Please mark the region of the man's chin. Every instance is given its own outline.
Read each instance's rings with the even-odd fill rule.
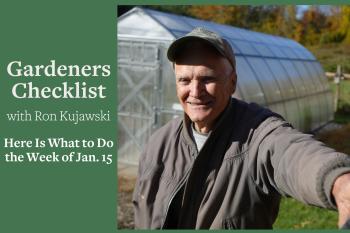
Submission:
[[[200,123],[206,122],[206,121],[208,117],[209,116],[193,116],[189,115],[189,119],[190,118],[192,122],[202,124]]]

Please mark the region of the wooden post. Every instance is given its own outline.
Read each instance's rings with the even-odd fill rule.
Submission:
[[[342,75],[341,70],[341,66],[339,65],[337,65],[337,72],[335,74],[334,78],[334,82],[336,85],[335,89],[334,104],[334,112],[337,112],[339,99],[340,91],[340,80]]]

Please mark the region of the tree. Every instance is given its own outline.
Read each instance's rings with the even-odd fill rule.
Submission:
[[[342,34],[343,34],[345,38],[343,43],[350,44],[350,6],[345,5],[341,7],[341,21],[339,29]]]
[[[218,23],[225,24],[248,29],[290,38],[295,40],[305,45],[311,45],[343,42],[350,44],[350,6],[335,6],[329,7],[327,11],[322,10],[320,6],[311,6],[305,11],[300,19],[296,19],[297,7],[294,5],[260,5],[256,6],[238,5],[178,5],[174,6],[168,5],[157,5],[153,6],[145,6],[145,7],[176,14],[189,16]]]
[[[298,25],[297,32],[300,34],[295,37],[299,40],[298,41],[304,44],[309,45],[314,45],[319,43],[323,31],[327,29],[327,16],[322,12],[318,6],[312,6],[307,10],[305,11],[300,22],[300,25]]]
[[[144,7],[160,11],[167,12],[175,14],[188,16],[190,15],[188,11],[189,6],[185,5],[148,5]]]
[[[202,19],[212,21],[217,23],[226,24],[232,25],[240,27],[247,27],[247,26],[248,8],[247,6],[219,5],[195,5],[189,7],[188,11],[191,16]]]

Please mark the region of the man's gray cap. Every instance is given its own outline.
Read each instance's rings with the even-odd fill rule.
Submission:
[[[184,36],[179,38],[172,42],[168,49],[167,54],[168,59],[172,62],[175,62],[177,57],[181,51],[185,48],[184,46],[189,42],[195,40],[200,40],[205,42],[212,46],[224,57],[228,60],[234,69],[236,71],[236,65],[234,53],[232,48],[226,39],[222,38],[221,36],[216,33],[200,27],[197,27]]]

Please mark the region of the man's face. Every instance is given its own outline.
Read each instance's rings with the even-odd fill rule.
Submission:
[[[196,130],[203,133],[206,133],[210,131],[214,125],[217,118],[223,111],[227,105],[231,96],[235,89],[236,77],[233,69],[228,60],[221,56],[211,48],[206,45],[196,45],[187,52],[183,52],[174,65],[175,70],[177,95],[184,110],[189,117],[195,124]]]

